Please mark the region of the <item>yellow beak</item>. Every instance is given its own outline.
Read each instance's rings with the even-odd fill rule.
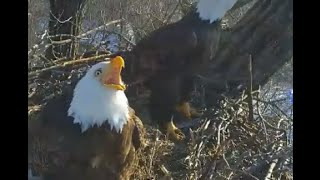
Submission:
[[[117,68],[124,68],[125,67],[125,63],[122,57],[121,56],[117,56],[111,60],[111,63],[112,67]]]
[[[117,90],[125,90],[126,88],[121,79],[121,74],[122,68],[126,67],[125,66],[125,63],[122,57],[121,56],[117,56],[110,61],[110,66],[107,66],[104,72],[106,72],[105,73],[102,78],[103,80],[103,84],[108,87]]]

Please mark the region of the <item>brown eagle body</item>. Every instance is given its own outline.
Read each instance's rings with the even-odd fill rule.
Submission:
[[[81,124],[75,123],[74,118],[68,115],[68,111],[73,97],[71,92],[67,92],[62,95],[51,100],[43,109],[38,119],[31,123],[29,130],[29,156],[32,169],[39,174],[45,179],[60,180],[70,180],[74,179],[81,180],[104,180],[108,179],[113,180],[124,180],[129,179],[134,170],[136,163],[136,151],[140,148],[144,146],[143,138],[144,132],[142,121],[135,115],[135,111],[128,106],[129,117],[123,126],[121,132],[117,131],[116,126],[112,127],[107,120],[100,124],[93,125],[84,130]],[[113,101],[114,96],[109,98]],[[94,104],[89,105],[94,107]]]
[[[127,67],[124,72],[124,78],[129,82],[143,81],[146,86],[150,88],[151,92],[150,103],[150,110],[151,118],[167,130],[168,135],[172,137],[176,140],[182,140],[184,135],[174,124],[172,120],[172,116],[174,112],[179,112],[188,119],[202,115],[189,105],[190,95],[194,87],[193,80],[194,76],[206,67],[211,59],[213,59],[218,49],[220,26],[220,19],[234,4],[237,0],[200,0],[196,9],[184,17],[179,21],[160,28],[141,40],[128,55]]]

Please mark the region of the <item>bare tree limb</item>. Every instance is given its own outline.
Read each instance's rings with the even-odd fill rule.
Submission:
[[[293,119],[291,118],[280,108],[273,102],[263,100],[258,98],[254,98],[254,100],[265,103],[266,104],[270,104],[271,105],[281,112],[282,116],[283,115],[288,119]]]
[[[252,88],[253,84],[252,69],[252,56],[250,53],[249,58],[249,75],[248,90],[247,89],[248,98],[249,114],[249,120],[252,121],[254,120],[253,113],[253,101],[252,94],[253,86]]]
[[[110,54],[102,54],[104,55],[100,55],[92,57],[80,59],[66,62],[62,64],[55,65],[50,67],[35,71],[29,73],[28,76],[29,77],[31,77],[40,73],[51,70],[64,67],[72,65],[80,64],[85,63],[92,61],[95,61],[99,59],[110,57]]]
[[[116,20],[109,22],[94,29],[88,31],[73,38],[78,39],[80,39],[96,31],[102,30],[104,28],[108,26],[114,24],[119,23],[123,20]],[[67,40],[57,41],[51,41],[51,45],[62,44],[69,43],[73,41],[73,39],[65,39]]]
[[[131,41],[127,38],[121,33],[120,33],[113,31],[110,33],[116,34],[120,36],[121,36],[121,39],[122,37],[125,41],[134,46],[137,45],[135,43]]]
[[[235,80],[235,86],[247,84],[247,71],[245,71],[248,63],[247,54],[250,53],[254,58],[253,67],[254,65],[253,80],[253,85],[254,87],[265,84],[272,75],[284,64],[292,58],[292,34],[291,30],[293,22],[292,15],[292,0],[258,0],[253,6],[235,26],[229,31],[223,31],[219,49],[209,68],[202,75],[210,79],[220,80],[220,84],[224,84],[226,80],[231,82],[233,78],[243,80]]]

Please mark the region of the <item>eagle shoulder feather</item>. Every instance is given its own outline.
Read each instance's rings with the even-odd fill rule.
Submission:
[[[132,137],[133,146],[138,150],[138,149],[142,149],[146,146],[146,142],[145,138],[146,132],[142,122],[140,118],[136,115],[134,110],[131,107],[129,112],[130,114],[130,116],[134,124],[134,127]]]

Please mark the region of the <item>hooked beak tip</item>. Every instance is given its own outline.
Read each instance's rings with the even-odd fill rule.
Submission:
[[[121,56],[117,56],[111,60],[111,63],[113,67],[125,68],[123,67],[125,67],[125,63],[123,58]]]

